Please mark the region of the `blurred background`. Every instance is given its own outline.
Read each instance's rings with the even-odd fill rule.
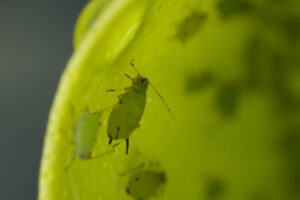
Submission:
[[[167,66],[175,66],[173,73],[181,76],[182,62],[192,70],[186,75],[184,102],[189,99],[190,105],[177,106],[191,112],[178,126],[178,137],[172,138],[172,143],[167,145],[168,151],[161,158],[165,158],[167,166],[173,166],[173,160],[177,163],[177,168],[170,168],[173,190],[169,190],[169,195],[183,195],[199,195],[205,200],[236,199],[233,197],[252,195],[247,198],[235,198],[242,200],[299,200],[300,194],[300,131],[299,122],[300,100],[299,68],[300,20],[297,0],[255,0],[251,1],[231,0],[206,0],[207,5],[217,1],[212,10],[202,13],[190,9],[184,0],[181,5],[174,3],[173,7],[163,7],[166,5],[157,5],[156,17],[167,16],[175,16],[169,21],[160,23],[152,29],[148,36],[138,38],[147,45],[142,47],[157,56],[152,47],[159,43],[161,49],[172,49],[164,52],[165,59],[178,56],[178,60],[152,60]],[[0,0],[0,108],[1,112],[0,127],[0,200],[28,200],[37,199],[38,177],[41,153],[48,115],[61,74],[73,51],[72,42],[74,25],[78,15],[88,0],[30,0],[24,1]],[[161,127],[168,131],[168,126],[156,126],[158,131],[154,131],[151,123],[145,124],[146,134],[135,137],[137,141],[146,141],[155,144],[157,137],[152,132],[159,133]],[[198,152],[209,152],[195,160],[189,159]],[[159,135],[160,141],[168,141],[172,132],[166,132],[164,138]],[[195,174],[200,169],[205,175],[199,181]],[[120,15],[119,23],[126,25],[128,19]],[[185,131],[188,126],[192,137],[187,137],[181,133]],[[197,52],[203,44],[203,53],[199,56],[189,52]],[[112,36],[105,44],[117,44]],[[101,180],[91,172],[85,179],[92,178]],[[241,56],[236,56],[239,45],[241,48]],[[137,54],[142,51],[133,47],[133,53]],[[172,33],[175,39],[165,41]],[[198,5],[198,0],[185,0]],[[82,182],[81,174],[78,174],[78,183]],[[244,30],[250,34],[243,39]],[[145,148],[152,152],[154,145]],[[167,35],[160,38],[163,29]],[[192,37],[198,30],[199,36]],[[182,87],[175,77],[170,76]],[[154,77],[154,70],[148,77]],[[191,148],[177,148],[183,145]],[[88,189],[91,184],[85,184]],[[183,8],[184,12],[177,12]],[[147,37],[155,39],[149,41]],[[156,116],[155,110],[151,113]]]
[[[37,199],[37,194],[38,176],[41,152],[48,114],[60,76],[72,52],[72,36],[74,26],[77,16],[88,0],[28,0],[24,1],[8,0],[0,0],[0,108],[1,112],[0,127],[0,199],[11,200],[17,199],[28,200]]]

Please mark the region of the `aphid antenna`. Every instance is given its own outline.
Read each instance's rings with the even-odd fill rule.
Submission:
[[[163,97],[154,86],[149,80],[149,83],[153,89],[162,101],[165,106],[166,107],[168,111],[174,119],[176,119],[175,116],[167,104],[165,99]]]
[[[131,65],[134,69],[139,76],[140,74],[135,65],[134,64],[134,59],[132,59],[130,63]]]
[[[126,77],[131,80],[135,79],[126,73],[124,73],[125,77]]]
[[[145,165],[145,163],[142,163],[136,167],[133,168],[127,171],[128,172],[119,173],[119,176],[125,176],[137,170],[142,169]]]

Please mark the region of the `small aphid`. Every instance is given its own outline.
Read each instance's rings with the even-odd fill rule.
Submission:
[[[146,92],[149,83],[161,99],[170,113],[174,117],[170,109],[167,105],[164,99],[153,86],[148,79],[140,75],[140,74],[135,67],[132,59],[131,65],[135,70],[137,72],[137,76],[133,78],[126,74],[124,75],[132,81],[132,86],[125,88],[125,93],[118,96],[118,102],[114,106],[109,117],[108,124],[108,128],[107,132],[109,139],[109,144],[111,144],[113,140],[122,139],[126,139],[126,154],[128,154],[129,138],[134,130],[139,127],[139,123],[143,115],[145,107],[146,101]],[[117,90],[107,90],[108,92]]]
[[[134,199],[139,200],[145,200],[149,198],[155,194],[156,192],[166,181],[165,173],[163,172],[159,172],[148,170],[139,170],[131,175],[128,181],[126,189],[126,193],[133,197]]]
[[[157,163],[148,163],[148,165],[147,166],[144,162],[142,164],[124,173],[121,173],[120,176],[130,175],[125,189],[125,192],[132,197],[137,200],[145,200],[155,195],[160,187],[166,183],[166,177],[165,172],[161,169],[159,165],[153,165]]]
[[[98,129],[101,124],[99,120],[100,115],[101,117],[102,111],[97,112],[93,112],[93,113],[87,110],[86,110],[76,124],[74,131],[74,142],[71,142],[75,145],[76,149],[70,162],[67,166],[67,170],[75,160],[76,153],[80,159],[84,160],[93,158],[108,154],[112,152],[113,151],[108,151],[100,155],[94,156],[92,158],[92,150],[95,143],[97,137]]]

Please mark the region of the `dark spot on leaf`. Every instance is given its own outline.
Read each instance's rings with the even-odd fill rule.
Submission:
[[[129,194],[130,194],[130,188],[127,187],[126,189],[126,193]]]
[[[221,114],[226,117],[232,117],[236,114],[238,105],[239,89],[238,85],[230,84],[229,85],[225,85],[221,86],[218,91],[216,97],[216,101],[217,107]]]
[[[300,19],[298,17],[294,16],[289,16],[287,17],[282,19],[280,23],[280,26],[285,33],[286,33],[289,38],[291,42],[297,42],[300,36]]]
[[[300,156],[300,127],[290,127],[287,131],[283,133],[284,136],[283,141],[285,152],[289,157],[295,157],[299,155]],[[298,158],[300,159],[300,157]]]
[[[203,71],[205,72],[197,73],[193,73],[188,76],[186,80],[186,91],[190,92],[188,93],[192,93],[196,92],[201,91],[211,85],[212,85],[215,79],[214,75],[209,71]]]
[[[285,132],[283,134],[283,143],[284,155],[287,160],[287,173],[290,191],[292,195],[296,197],[296,199],[299,199],[300,195],[300,189],[299,191],[300,185],[300,128],[298,124],[297,126],[291,127]]]
[[[254,7],[250,2],[249,0],[222,0],[218,2],[217,1],[216,7],[219,12],[224,19],[229,18],[237,14],[243,14],[248,13],[254,9]]]
[[[134,179],[137,181],[139,181],[139,178],[137,177]]]
[[[207,17],[207,15],[203,13],[200,13],[196,11],[194,12],[191,13],[191,14],[181,21],[178,27],[178,29],[175,35],[175,37],[179,40],[184,43],[198,32],[200,28],[203,24]]]
[[[258,87],[260,83],[260,65],[262,54],[262,45],[261,40],[258,35],[252,35],[248,40],[246,44],[244,55],[245,59],[245,67],[246,65],[245,74],[245,82],[246,88],[252,89]]]
[[[267,200],[267,198],[265,196],[264,192],[259,192],[255,191],[254,193],[253,191],[248,195],[250,196],[246,199],[251,200]]]
[[[297,99],[296,95],[295,97],[293,91],[290,91],[286,84],[287,80],[287,74],[289,70],[288,64],[283,56],[277,53],[276,53],[271,56],[270,64],[271,66],[271,89],[274,95],[274,96],[278,103],[280,110],[287,114],[296,113],[299,109],[299,99]]]
[[[208,179],[206,184],[205,191],[205,196],[207,196],[203,199],[213,200],[217,200],[218,199],[224,195],[226,190],[226,186],[224,182],[219,179],[215,178],[212,178]]]
[[[158,7],[158,11],[159,10],[161,9],[163,5],[161,3]]]

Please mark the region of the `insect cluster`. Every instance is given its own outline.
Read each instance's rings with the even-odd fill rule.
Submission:
[[[139,124],[144,112],[146,103],[146,94],[149,83],[161,99],[166,107],[173,117],[174,117],[170,109],[167,105],[164,99],[153,86],[147,78],[140,75],[132,60],[131,65],[137,73],[136,77],[132,77],[125,73],[125,76],[132,81],[132,85],[124,89],[124,93],[118,96],[118,100],[112,108],[110,115],[108,119],[107,133],[109,140],[109,144],[112,144],[113,140],[126,139],[126,154],[128,154],[129,144],[129,139],[135,129],[139,127]],[[75,125],[74,134],[74,141],[71,143],[75,145],[76,149],[70,162],[67,167],[67,169],[71,166],[77,154],[79,158],[84,160],[102,156],[114,152],[115,147],[120,143],[114,144],[110,150],[100,155],[92,156],[92,150],[96,140],[99,127],[101,123],[99,119],[104,111],[108,109],[108,108],[95,112],[91,112],[87,108]],[[106,92],[114,92],[118,90],[111,89]]]

